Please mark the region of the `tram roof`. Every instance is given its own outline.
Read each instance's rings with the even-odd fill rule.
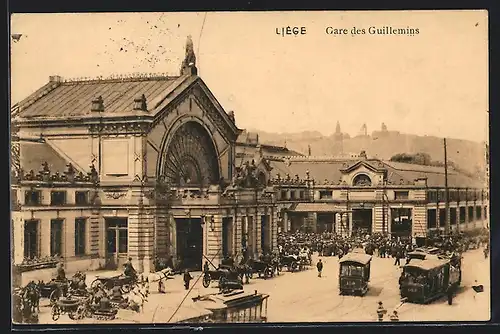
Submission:
[[[359,253],[348,253],[341,259],[340,263],[345,263],[350,262],[357,263],[365,265],[369,263],[371,261],[372,257],[371,255]]]
[[[421,260],[413,259],[415,260],[409,261],[411,262],[403,267],[408,268],[414,268],[422,270],[427,271],[440,267],[448,263],[450,261],[438,259],[429,259]]]

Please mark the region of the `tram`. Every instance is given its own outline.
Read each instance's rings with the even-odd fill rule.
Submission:
[[[354,294],[365,295],[369,288],[368,284],[370,277],[370,269],[372,256],[365,254],[352,252],[354,253],[349,253],[341,259],[340,263],[339,278],[339,295],[350,294]]]
[[[461,267],[449,259],[442,258],[440,259],[423,259],[425,260],[414,259],[403,267],[403,278],[400,285],[400,290],[401,298],[413,303],[425,304],[429,302],[445,295],[447,290],[450,285],[456,288],[461,284]]]

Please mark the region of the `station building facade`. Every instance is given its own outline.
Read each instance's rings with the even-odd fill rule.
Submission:
[[[236,256],[246,249],[252,257],[275,248],[277,240],[277,215],[274,192],[268,186],[270,175],[267,162],[260,154],[237,165],[235,159],[237,139],[242,131],[235,124],[234,112],[225,112],[197,73],[192,46],[189,42],[180,75],[175,77],[151,76],[90,80],[64,80],[57,76],[51,77],[48,83],[26,99],[12,108],[12,219],[13,261],[15,265],[29,268],[62,255],[68,271],[108,268],[119,268],[131,256],[138,271],[151,272],[155,258],[171,258],[180,268],[199,269],[207,259],[216,266],[226,256]]]
[[[318,157],[304,156],[288,157],[271,161],[273,169],[271,182],[276,189],[277,203],[280,220],[280,230],[288,231],[333,232],[345,235],[363,231],[363,233],[388,233],[399,237],[416,239],[425,237],[434,230],[444,232],[447,218],[452,231],[462,231],[489,226],[489,199],[488,186],[484,183],[453,170],[448,171],[448,207],[446,203],[445,176],[444,168],[386,161],[367,157],[365,151],[360,154],[343,157]],[[446,216],[447,206],[450,212]]]

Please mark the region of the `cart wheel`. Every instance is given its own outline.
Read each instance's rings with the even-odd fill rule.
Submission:
[[[202,283],[203,285],[203,287],[208,288],[210,286],[211,280],[210,276],[207,272],[207,274],[204,274]]]
[[[122,293],[129,293],[131,290],[131,285],[127,284],[126,284],[122,286],[121,285],[121,289]]]
[[[50,303],[53,304],[57,302],[60,299],[61,295],[61,290],[58,288],[57,288],[53,291],[52,291],[49,297]]]
[[[60,310],[59,306],[55,305],[52,308],[51,315],[52,313],[52,318],[55,322],[56,321],[59,319],[61,312],[61,308]]]
[[[95,279],[94,282],[93,280],[90,286],[91,288],[95,288],[99,283],[100,285],[100,281],[99,279]]]
[[[77,320],[77,317],[76,312],[71,311],[71,312],[68,313],[69,318],[72,320]]]

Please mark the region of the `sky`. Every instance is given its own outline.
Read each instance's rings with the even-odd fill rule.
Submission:
[[[59,75],[65,78],[93,77],[139,73],[164,73],[178,76],[187,35],[191,35],[194,43],[199,74],[226,111],[233,110],[239,127],[277,133],[315,131],[331,136],[338,120],[343,131],[355,136],[365,122],[369,132],[380,129],[382,121],[391,130],[407,133],[473,140],[479,142],[488,140],[488,66],[487,11],[331,12],[225,12],[190,13],[17,14],[11,17],[11,34],[23,34],[18,41],[11,40],[11,103],[21,100],[48,82],[49,75]],[[418,28],[420,33],[412,35],[373,35],[368,33],[368,27]],[[275,29],[288,26],[306,27],[306,35],[279,36]],[[348,35],[328,35],[326,27],[349,30]],[[351,35],[352,27],[367,31],[364,35]]]

